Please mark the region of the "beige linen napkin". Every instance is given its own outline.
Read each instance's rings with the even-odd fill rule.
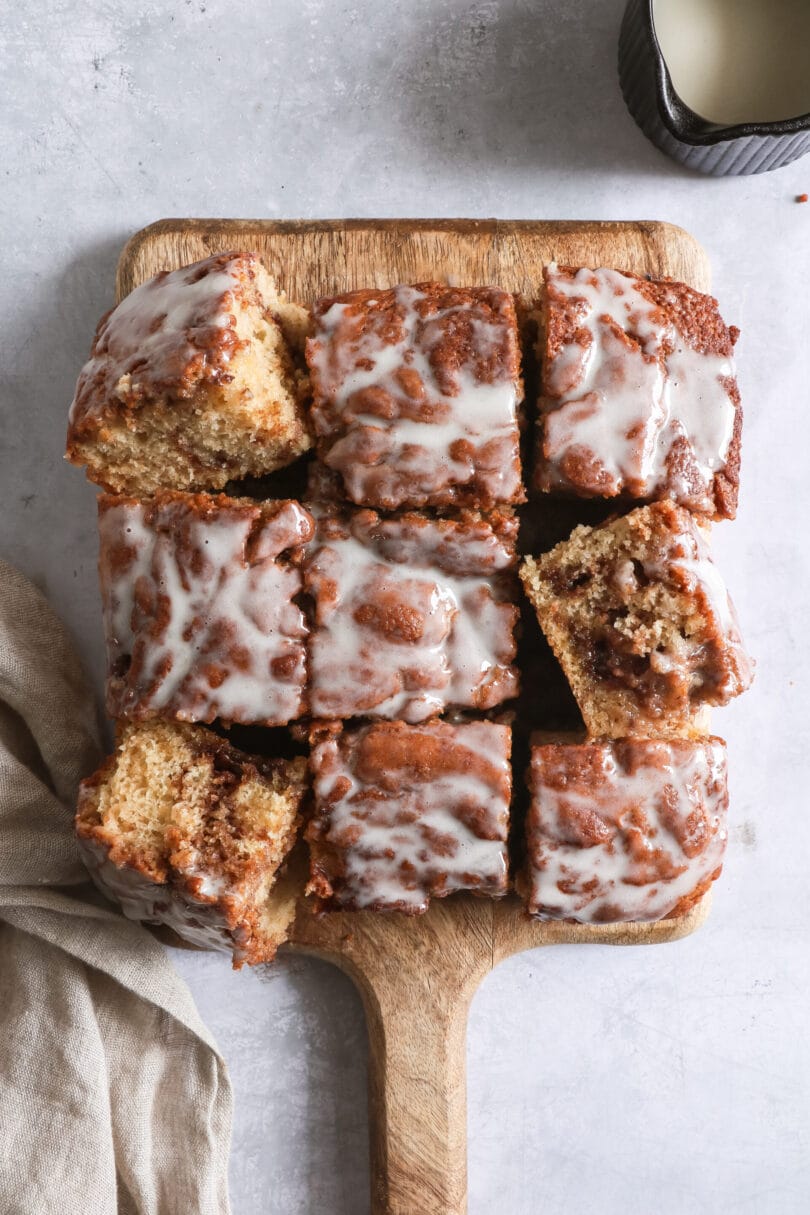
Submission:
[[[94,705],[67,636],[42,595],[17,572],[0,560],[0,1215],[223,1215],[228,1212],[227,1173],[232,1101],[225,1067],[184,983],[173,970],[164,950],[146,930],[118,915],[88,883],[70,825],[78,780],[99,761]]]

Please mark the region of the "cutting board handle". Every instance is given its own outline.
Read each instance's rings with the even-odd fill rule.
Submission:
[[[361,985],[369,1035],[369,1092],[371,1196],[371,1215],[467,1215],[466,1073],[466,1026],[472,990],[414,991],[411,979],[403,975],[401,983],[369,984],[367,973]],[[437,985],[446,984],[446,976],[436,974]]]
[[[296,946],[336,963],[352,978],[364,1001],[369,1043],[369,1106],[372,1215],[467,1215],[466,1081],[466,1035],[468,1008],[477,986],[493,966],[493,901],[461,896],[454,900],[435,901],[428,914],[417,918],[361,912],[353,915],[334,914],[319,919],[301,914],[295,930]]]
[[[516,899],[488,900],[461,895],[434,901],[427,915],[411,918],[396,914],[335,913],[318,918],[302,905],[293,931],[294,947],[335,963],[352,978],[364,1002],[369,1040],[369,1101],[372,1215],[467,1215],[466,1083],[466,1031],[469,1006],[477,986],[501,959],[526,949],[553,944],[595,941],[617,945],[677,940],[695,929],[708,912],[709,895],[686,916],[653,924],[574,925],[563,922],[531,922]]]

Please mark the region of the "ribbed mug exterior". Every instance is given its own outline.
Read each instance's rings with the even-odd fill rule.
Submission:
[[[718,176],[762,173],[785,165],[810,152],[810,114],[775,122],[723,125],[709,122],[685,105],[675,90],[655,33],[652,0],[629,0],[624,13],[619,40],[618,64],[621,89],[629,111],[644,134],[666,154],[695,171]]]

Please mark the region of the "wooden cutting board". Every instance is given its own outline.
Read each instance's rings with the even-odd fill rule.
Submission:
[[[435,902],[424,918],[346,912],[316,919],[302,901],[289,947],[329,960],[347,972],[359,988],[366,1012],[370,1048],[371,1204],[374,1215],[462,1215],[466,1210],[466,1128],[465,1039],[468,1006],[477,985],[504,958],[519,951],[556,943],[657,944],[682,938],[698,927],[708,913],[709,894],[686,917],[654,923],[593,926],[530,922],[513,896],[498,902],[461,895]],[[176,219],[157,222],[133,236],[120,257],[116,287],[119,300],[147,277],[231,248],[258,251],[288,297],[303,303],[352,288],[439,279],[459,285],[491,284],[532,297],[546,263],[615,267],[653,276],[670,275],[704,291],[711,286],[707,255],[693,237],[676,226],[653,222],[579,222],[426,220],[274,221]]]

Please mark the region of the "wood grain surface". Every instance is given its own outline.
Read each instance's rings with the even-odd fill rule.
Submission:
[[[685,937],[701,924],[709,910],[709,894],[686,917],[654,923],[593,926],[530,922],[513,896],[498,902],[461,895],[435,902],[425,917],[346,912],[315,919],[305,901],[300,906],[289,948],[323,957],[341,967],[357,983],[366,1011],[369,1040],[372,1215],[462,1215],[466,1210],[466,1130],[465,1039],[468,1006],[477,985],[498,962],[517,951],[555,944],[657,944]],[[704,291],[710,288],[710,267],[704,251],[694,238],[676,226],[653,222],[602,222],[459,220],[256,221],[252,220],[168,219],[149,226],[130,239],[119,261],[116,285],[118,300],[146,278],[226,249],[249,249],[259,253],[288,297],[306,304],[320,296],[358,287],[437,279],[461,285],[492,284],[531,297],[536,293],[544,264],[603,265],[655,276],[670,275]]]
[[[364,286],[384,287],[396,283],[438,279],[460,285],[491,284],[529,296],[535,292],[543,265],[552,260],[573,265],[606,265],[654,276],[667,274],[705,291],[710,288],[710,267],[704,250],[692,236],[675,225],[651,222],[441,220],[268,221],[164,219],[133,235],[119,261],[116,285],[118,299],[161,269],[172,269],[226,249],[250,249],[259,253],[288,297],[305,304],[320,296]]]

